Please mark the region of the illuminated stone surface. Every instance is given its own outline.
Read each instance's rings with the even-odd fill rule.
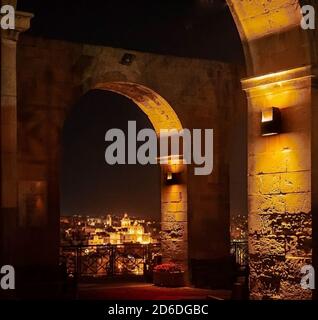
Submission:
[[[163,229],[162,236],[162,247],[165,261],[171,260],[182,263],[187,271],[189,259],[205,260],[226,258],[229,252],[229,198],[227,172],[230,160],[224,152],[227,130],[227,122],[223,119],[234,119],[234,115],[241,114],[244,102],[239,80],[240,70],[222,63],[204,60],[190,59],[135,52],[136,58],[130,67],[119,64],[125,50],[97,46],[83,45],[23,36],[18,51],[19,101],[19,133],[20,137],[19,162],[19,179],[24,180],[44,179],[49,181],[50,193],[48,197],[49,225],[58,235],[59,189],[58,177],[60,148],[59,141],[64,120],[73,104],[87,91],[95,87],[116,92],[132,99],[147,115],[157,131],[161,128],[206,128],[212,128],[216,131],[215,138],[214,170],[211,176],[194,176],[192,166],[183,171],[187,184],[167,186],[162,180],[161,208]],[[52,243],[51,252],[54,257],[54,242],[48,240],[36,243],[40,250],[42,244]],[[28,240],[27,234],[23,240],[25,244]],[[22,254],[21,259],[27,258]],[[32,260],[37,261],[35,255]]]
[[[227,0],[242,40],[244,47],[248,74],[252,76],[261,75],[293,68],[303,65],[307,65],[311,64],[311,49],[308,40],[308,33],[300,28],[301,16],[299,1],[291,0]]]
[[[318,94],[317,85],[311,76],[317,75],[317,70],[309,66],[316,65],[318,60],[318,50],[317,31],[305,31],[300,28],[300,1],[290,0],[227,0],[244,44],[249,80],[242,83],[248,97],[249,133],[248,168],[249,178],[250,280],[251,297],[257,299],[310,299],[310,292],[299,289],[299,270],[304,264],[311,263],[311,247],[312,229],[317,230],[317,225],[312,226],[311,212],[317,205],[318,132],[310,127],[318,117]],[[59,196],[58,187],[58,168],[60,131],[69,108],[83,93],[101,83],[110,82],[135,82],[153,89],[168,100],[185,128],[212,127],[221,134],[216,136],[216,150],[222,149],[227,131],[222,125],[231,110],[241,110],[236,104],[240,93],[233,83],[232,71],[221,64],[184,59],[169,61],[157,55],[137,54],[137,59],[130,68],[118,64],[123,54],[124,50],[29,39],[21,46],[18,63],[20,105],[18,117],[19,135],[28,139],[21,139],[18,157],[18,179],[29,180],[43,179],[48,181],[49,228],[32,235],[32,246],[35,242],[39,251],[43,242],[47,255],[46,260],[37,261],[36,253],[23,252],[31,233],[27,232],[17,240],[16,248],[21,262],[56,264],[57,256]],[[228,239],[224,227],[228,218],[228,207],[226,173],[228,159],[222,153],[217,159],[213,176],[208,178],[203,177],[188,181],[188,198],[191,202],[187,201],[190,242],[190,257],[200,259],[223,256],[228,249],[226,244]],[[15,42],[18,32],[2,33],[2,58],[7,64],[1,63],[1,116],[10,128],[3,123],[3,131],[8,140],[2,137],[7,152],[1,160],[7,170],[2,172],[2,216],[11,218],[5,224],[7,232],[1,235],[7,240],[15,222],[16,206],[16,116]],[[264,139],[260,137],[259,114],[262,109],[274,106],[280,108],[284,119],[284,134]],[[168,239],[161,243],[168,256],[182,261],[188,248],[186,241]],[[171,202],[167,198],[167,193],[163,192],[163,208],[168,223],[175,218],[172,206],[181,202],[183,194],[171,194]],[[168,233],[178,236],[186,229],[172,230],[167,228]],[[187,70],[193,71],[193,78],[189,80]],[[184,211],[177,211],[182,214],[176,221],[182,222]],[[231,83],[230,87],[224,86],[225,82]],[[227,99],[232,96],[236,101]]]
[[[317,31],[303,31],[300,26],[301,17],[299,1],[289,0],[265,1],[227,0],[241,36],[244,47],[248,74],[251,78],[243,81],[243,89],[247,91],[249,110],[248,174],[249,214],[250,286],[251,298],[260,299],[311,299],[311,292],[302,290],[300,286],[299,271],[304,264],[312,262],[312,217],[311,213],[313,202],[311,180],[316,181],[315,166],[316,152],[311,145],[317,145],[315,134],[311,132],[312,119],[317,117],[312,104],[316,103],[317,93],[313,95],[313,81],[311,76],[317,75],[317,71],[309,66],[317,64]],[[265,138],[260,137],[259,118],[260,111],[270,107],[279,107],[283,115],[283,134],[275,137]]]
[[[246,91],[248,98],[250,118],[249,123],[249,169],[248,174],[249,220],[250,287],[250,294],[252,299],[307,299],[311,297],[311,291],[301,289],[300,282],[300,270],[304,263],[312,263],[312,242],[311,185],[310,106],[311,69],[305,67],[275,74],[265,77],[257,77],[243,81],[243,87]],[[260,137],[260,116],[261,110],[274,105],[281,109],[284,124],[282,134],[270,137]]]

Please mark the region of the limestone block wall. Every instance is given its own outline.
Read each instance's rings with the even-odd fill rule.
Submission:
[[[316,124],[317,122],[316,120],[318,116],[318,88],[317,77],[318,71],[317,69],[313,72],[317,75],[313,80],[311,91],[312,105],[311,127],[313,128],[312,133],[312,138],[311,142],[312,154],[311,152],[312,160],[312,166],[311,189],[312,195],[311,200],[312,208],[312,217],[313,239],[313,266],[317,268],[318,262],[318,213],[317,215],[318,209],[318,132]],[[314,292],[313,298],[317,300],[317,293]],[[315,286],[317,289],[318,280],[316,276]]]
[[[226,0],[229,6],[241,37],[245,53],[247,72],[250,76],[263,75],[274,72],[291,69],[303,65],[309,65],[311,62],[311,54],[310,56],[311,45],[308,40],[309,32],[302,29],[300,25],[301,17],[300,5],[307,4],[316,5],[316,1],[280,0],[271,1],[263,0]]]
[[[72,106],[84,93],[102,83],[118,81],[138,83],[153,90],[167,100],[179,118],[184,128],[214,128],[214,170],[211,176],[194,176],[192,166],[187,169],[187,201],[185,195],[185,188],[174,192],[170,186],[162,189],[162,210],[165,217],[162,227],[166,232],[162,244],[176,259],[180,251],[191,259],[203,261],[217,259],[223,259],[229,255],[229,179],[228,175],[229,159],[227,150],[228,142],[228,129],[231,125],[232,115],[238,112],[244,103],[239,82],[241,75],[237,68],[226,64],[212,61],[183,58],[128,51],[136,56],[131,65],[124,65],[119,62],[127,50],[62,42],[24,36],[18,48],[19,158],[19,181],[47,181],[48,205],[47,222],[39,228],[39,234],[32,236],[39,240],[33,242],[30,229],[23,234],[22,241],[35,243],[40,252],[44,246],[51,246],[46,258],[51,262],[57,251],[58,236],[59,202],[59,179],[60,135],[64,120]],[[172,236],[175,240],[188,238],[188,249],[187,242],[170,242],[173,247],[164,246]],[[182,227],[171,226],[171,218],[185,222]],[[171,200],[165,200],[168,194]],[[187,221],[184,215],[187,210]]]
[[[17,35],[13,30],[11,33],[2,31],[1,40],[1,173],[1,242],[5,244],[5,248],[1,249],[1,260],[5,261],[12,262],[14,253],[10,253],[8,249],[11,247],[12,237],[3,226],[8,225],[14,228],[17,212],[17,191],[16,187],[17,175],[17,169],[16,171],[17,161],[16,157],[17,151],[17,143],[16,116],[17,112],[15,72],[16,62],[16,47]]]
[[[186,166],[181,164],[175,165],[168,164],[166,165],[162,165],[162,176],[161,181],[162,185],[161,190],[161,243],[163,254],[164,252],[163,259],[166,262],[174,262],[183,265],[188,278],[188,271],[189,267],[188,260],[188,247],[189,243],[188,232],[188,197],[187,190],[187,170]],[[180,174],[180,183],[172,185],[167,184],[166,176],[168,172],[171,172]]]
[[[1,243],[0,252],[0,264],[14,264],[16,255],[14,248],[17,220],[18,220],[18,197],[17,182],[18,178],[17,171],[17,155],[18,149],[17,140],[17,94],[16,71],[16,58],[17,42],[20,34],[29,28],[32,15],[24,12],[16,12],[16,20],[15,29],[4,30],[0,29],[0,42],[1,75],[0,92],[1,97],[0,112],[0,135],[1,139],[0,144],[0,176],[1,180],[0,187],[0,239]],[[14,0],[11,4],[15,5]]]
[[[50,269],[56,267],[58,263],[59,247],[59,217],[60,213],[59,194],[59,162],[61,142],[61,132],[65,117],[67,108],[75,102],[82,93],[73,62],[79,49],[77,45],[68,45],[62,42],[57,44],[48,41],[39,45],[36,39],[28,38],[27,45],[24,38],[22,38],[17,50],[18,129],[18,155],[19,221],[19,227],[16,238],[17,263],[28,268],[48,268],[48,277],[52,279],[52,273]],[[33,197],[29,189],[38,184],[43,185],[41,193],[46,205],[38,213],[31,211],[27,220],[22,220],[24,203],[28,197]],[[33,193],[39,194],[39,190],[35,190]],[[25,250],[25,248],[32,248],[32,250]],[[40,219],[34,215],[40,215]]]
[[[316,135],[315,131],[316,113],[313,103],[316,99],[313,93],[313,77],[318,75],[314,68],[317,63],[317,31],[305,30],[301,28],[301,6],[306,4],[313,5],[317,11],[317,1],[311,0],[307,1],[281,0],[273,1],[257,0],[227,0],[241,37],[245,53],[247,73],[251,79],[242,83],[246,90],[249,102],[248,122],[249,130],[248,142],[249,148],[249,200],[251,291],[251,298],[260,298],[305,299],[310,297],[311,291],[300,291],[300,265],[311,262],[312,256],[312,240],[316,243],[317,190],[316,183]],[[259,128],[259,112],[266,107],[274,107],[278,105],[283,111],[285,131],[280,136],[261,139]],[[317,258],[313,264],[317,267]]]
[[[311,299],[311,291],[302,289],[300,285],[301,276],[300,271],[303,265],[312,263],[312,230],[311,197],[311,91],[312,80],[310,67],[304,67],[290,70],[266,77],[253,78],[242,82],[248,96],[249,111],[248,186],[249,208],[249,242],[250,264],[250,283],[251,299]],[[262,137],[260,132],[261,110],[274,106],[280,109],[282,117],[282,133],[274,136]]]
[[[214,169],[211,176],[193,176],[193,166],[189,166],[187,183],[188,197],[187,203],[188,217],[189,254],[190,260],[206,262],[212,260],[220,262],[228,256],[230,239],[229,238],[229,173],[228,138],[234,114],[244,109],[241,88],[237,81],[241,75],[237,69],[225,64],[206,60],[190,59],[136,52],[132,52],[136,57],[131,66],[124,66],[118,63],[121,59],[125,51],[118,49],[97,47],[85,45],[83,49],[83,58],[88,66],[83,69],[83,80],[84,90],[88,90],[97,84],[112,81],[127,81],[139,83],[152,89],[166,99],[172,107],[179,118],[183,128],[214,128]]]

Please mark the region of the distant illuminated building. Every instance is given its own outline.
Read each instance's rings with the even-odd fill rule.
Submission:
[[[152,239],[150,233],[145,233],[144,227],[137,221],[136,221],[132,224],[130,219],[127,213],[125,213],[123,218],[121,220],[121,227],[117,228],[115,228],[115,232],[110,232],[109,235],[110,243],[113,244],[136,243],[147,244],[152,243]]]
[[[125,213],[123,218],[121,220],[121,227],[124,228],[129,228],[131,226],[131,222],[130,218],[129,218],[127,213]]]
[[[110,214],[108,214],[106,218],[106,225],[107,227],[111,227],[112,225],[112,218]]]
[[[111,232],[110,235],[109,239],[111,244],[122,244],[122,237],[121,233],[117,232]]]
[[[139,220],[130,218],[126,212],[118,225],[113,220],[111,215],[109,214],[103,219],[92,217],[87,217],[80,220],[75,219],[72,225],[67,218],[61,218],[61,230],[63,230],[63,237],[62,241],[65,243],[88,245],[94,246],[111,244],[114,245],[130,244],[135,243],[144,244],[157,243],[157,239],[149,232],[145,232],[145,227],[146,221],[142,219]],[[147,229],[149,229],[149,223],[147,223]]]
[[[92,239],[89,239],[88,242],[89,245],[101,245],[105,244],[105,242],[104,238],[99,236],[95,234]]]
[[[237,241],[238,240],[246,240],[247,238],[247,228],[248,230],[247,216],[240,215],[236,215],[231,218],[230,231],[231,236],[231,240]]]

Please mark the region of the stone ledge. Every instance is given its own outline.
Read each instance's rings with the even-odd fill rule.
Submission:
[[[286,70],[276,72],[260,76],[248,78],[241,80],[243,90],[246,91],[267,85],[274,85],[278,82],[294,81],[305,78],[312,78],[315,71],[311,65],[307,66]]]

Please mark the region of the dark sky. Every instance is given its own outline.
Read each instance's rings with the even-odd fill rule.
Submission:
[[[61,215],[81,214],[86,215],[105,215],[106,213],[121,214],[126,211],[130,214],[147,217],[153,217],[160,221],[160,169],[158,165],[122,165],[110,166],[104,161],[105,147],[110,144],[104,141],[105,134],[108,129],[117,128],[127,132],[128,120],[136,120],[138,130],[145,128],[152,128],[150,121],[144,113],[130,100],[120,95],[108,91],[93,90],[84,95],[78,103],[74,106],[65,123],[63,134],[63,150],[61,180]]]
[[[18,9],[34,13],[35,17],[32,21],[31,34],[70,41],[90,43],[136,50],[181,56],[202,58],[243,63],[243,53],[240,39],[229,9],[224,0],[47,0],[43,1],[37,0],[18,0]]]

